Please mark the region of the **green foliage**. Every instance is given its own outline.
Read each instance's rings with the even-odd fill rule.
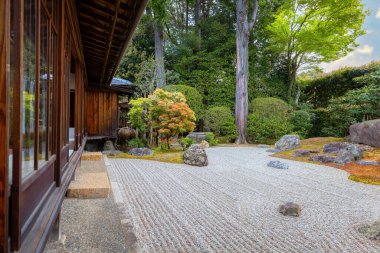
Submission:
[[[251,101],[249,109],[251,113],[248,118],[248,126],[247,130],[250,141],[257,143],[263,143],[272,144],[285,134],[289,134],[293,131],[293,126],[290,121],[292,107],[282,100],[277,98],[269,97],[265,98],[257,98]]]
[[[308,136],[309,132],[312,127],[311,121],[312,119],[310,115],[307,111],[299,110],[298,111],[294,111],[291,115],[290,121],[291,123],[294,127],[294,129],[293,129],[296,134],[300,135],[300,137],[304,138]]]
[[[151,105],[151,100],[148,98],[139,98],[137,99],[132,99],[130,102],[131,108],[129,112],[128,111],[129,122],[131,126],[143,132],[146,132],[147,130],[148,123],[149,119],[149,109]]]
[[[181,92],[186,98],[186,100],[190,108],[194,111],[196,116],[198,119],[203,117],[204,111],[204,106],[202,100],[202,95],[195,88],[185,85],[167,85],[162,88],[166,91],[173,92]]]
[[[303,100],[311,102],[316,108],[321,107],[327,107],[331,99],[343,96],[347,92],[351,90],[356,89],[375,84],[380,82],[380,62],[371,62],[373,63],[358,67],[348,67],[340,69],[318,78],[306,81]]]
[[[210,132],[208,132],[204,135],[206,135],[206,140],[209,144],[210,146],[214,146],[218,144],[218,140],[215,137],[214,133]]]
[[[284,101],[278,98],[270,97],[266,97],[262,98],[257,98],[252,100],[249,106],[249,112],[252,113],[256,114],[257,116],[266,118],[270,117],[274,115],[278,115],[280,117],[286,117],[286,116],[292,109],[292,107]]]
[[[147,143],[145,142],[147,141],[139,138],[135,138],[128,141],[128,147],[133,148],[141,148],[146,147]]]
[[[204,128],[208,131],[212,132],[218,137],[226,137],[229,141],[226,142],[232,141],[236,138],[237,134],[234,118],[231,111],[228,107],[219,106],[221,107],[212,107],[206,110],[204,120]]]
[[[256,143],[273,144],[284,135],[292,133],[293,127],[288,118],[280,115],[279,114],[267,117],[254,114],[250,114],[248,118],[248,128],[247,126],[248,136],[250,141]]]
[[[188,148],[193,144],[195,143],[195,140],[191,138],[185,137],[186,138],[181,138],[180,142],[181,144],[184,148],[184,149]]]

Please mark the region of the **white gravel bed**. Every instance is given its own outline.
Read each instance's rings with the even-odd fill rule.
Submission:
[[[380,219],[380,187],[353,182],[347,179],[348,174],[344,171],[329,167],[275,158],[271,157],[264,149],[250,147],[238,148],[223,148],[208,148],[209,166],[200,168],[184,165],[163,163],[145,160],[123,159],[109,159],[109,174],[116,200],[121,208],[124,221],[136,236],[135,250],[139,252],[297,252],[338,252],[351,253],[380,252],[380,244],[367,239],[356,230],[358,226]],[[302,209],[301,216],[297,218],[284,216],[278,212],[278,207],[286,202],[294,202],[300,205]],[[282,170],[266,167],[267,162],[277,159],[290,165],[288,170]]]

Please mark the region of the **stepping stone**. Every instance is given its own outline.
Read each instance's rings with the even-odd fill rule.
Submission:
[[[299,205],[292,202],[288,202],[288,203],[279,206],[279,212],[283,214],[285,216],[299,217],[301,213],[301,209]]]
[[[98,161],[102,160],[103,156],[102,152],[84,152],[81,157],[81,160],[94,161]]]
[[[266,165],[269,167],[275,168],[278,169],[287,169],[289,168],[288,164],[282,163],[284,162],[276,161],[271,161]]]
[[[362,165],[368,165],[379,166],[380,164],[379,162],[371,161],[361,160],[357,162],[359,163],[357,164]]]

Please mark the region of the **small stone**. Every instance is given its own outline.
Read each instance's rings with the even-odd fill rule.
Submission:
[[[291,150],[296,148],[300,146],[300,137],[297,135],[284,135],[280,140],[276,142],[275,147],[277,149],[282,151]]]
[[[184,163],[189,165],[202,167],[203,166],[207,166],[208,164],[208,160],[207,155],[204,148],[199,144],[192,144],[188,150],[184,153],[183,157]]]
[[[269,149],[265,151],[271,153],[276,153],[281,152],[281,150],[273,149]]]
[[[279,210],[279,212],[286,216],[299,217],[301,213],[301,209],[299,205],[292,202],[289,202],[283,205],[280,205]]]
[[[361,160],[357,162],[359,163],[357,164],[362,165],[368,165],[379,166],[380,164],[379,162],[371,161]]]
[[[260,148],[264,148],[268,149],[271,147],[268,145],[264,144],[260,144],[255,147]]]
[[[138,156],[145,156],[152,155],[153,153],[153,152],[151,149],[147,148],[132,148],[128,153],[128,154]]]
[[[200,144],[203,148],[209,148],[209,144],[206,140],[202,140]]]
[[[376,221],[371,225],[365,225],[359,228],[358,231],[366,237],[371,240],[375,240],[380,241],[380,221]]]
[[[318,153],[318,151],[314,150],[298,150],[294,152],[294,156],[299,157],[307,157],[311,155],[311,154]]]
[[[331,163],[335,162],[336,157],[332,156],[322,155],[316,155],[309,158],[310,161],[312,161],[326,163]]]
[[[278,169],[288,169],[289,167],[288,165],[282,162],[278,161],[271,161],[266,165],[269,167],[275,168]]]

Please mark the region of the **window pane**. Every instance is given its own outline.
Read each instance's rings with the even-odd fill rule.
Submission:
[[[39,103],[39,154],[38,159],[41,166],[47,158],[47,136],[48,126],[47,122],[48,118],[48,84],[50,76],[48,70],[48,30],[48,19],[44,11],[41,11],[40,34],[40,80]]]
[[[22,158],[23,162],[22,169],[22,174],[23,178],[29,175],[34,169],[34,160],[35,128],[35,78],[36,74],[35,71],[36,57],[35,42],[35,0],[25,0],[24,5],[24,36],[23,82],[22,88],[23,92],[22,101]]]

